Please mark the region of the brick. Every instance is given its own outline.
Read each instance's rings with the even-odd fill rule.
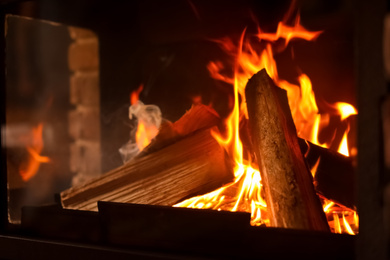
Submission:
[[[99,79],[98,71],[94,73],[76,73],[71,77],[70,82],[70,98],[71,104],[95,107],[98,107],[100,102]]]
[[[69,32],[71,39],[75,39],[73,40],[80,39],[97,38],[96,34],[92,31],[91,30],[82,28],[69,26]]]
[[[68,52],[68,61],[69,69],[73,71],[82,70],[87,71],[94,70],[98,69],[99,65],[98,45],[98,41],[96,40],[86,40],[73,42],[70,46]]]
[[[85,142],[79,141],[71,144],[70,147],[70,171],[77,173],[82,173],[83,175],[94,176],[98,176],[101,172],[101,165],[100,163],[101,159],[100,146],[99,142]]]
[[[79,140],[100,141],[100,114],[98,109],[94,108],[78,108],[73,110],[68,113],[68,131],[70,136],[75,140]]]

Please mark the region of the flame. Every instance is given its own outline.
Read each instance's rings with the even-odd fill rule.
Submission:
[[[343,121],[352,115],[357,115],[357,110],[351,105],[347,103],[341,102],[337,102],[335,105],[341,117],[342,122]]]
[[[356,109],[348,103],[339,102],[334,105],[337,109],[339,116],[340,114],[341,121],[344,121],[352,115],[356,115],[357,113]],[[349,156],[348,136],[348,134],[350,129],[348,124],[347,129],[343,135],[342,140],[339,146],[338,152],[346,156]]]
[[[130,98],[130,104],[132,105],[136,103],[139,99],[139,96],[143,89],[143,84],[141,84],[138,89],[132,92],[131,91]]]
[[[351,227],[347,221],[345,217],[344,211],[342,214],[343,222],[345,228],[348,234],[354,235],[355,233],[353,232]]]
[[[321,31],[313,32],[307,31],[300,23],[300,18],[299,14],[296,18],[293,26],[289,26],[282,22],[279,22],[278,25],[276,33],[266,33],[262,32],[260,28],[258,28],[259,32],[258,36],[260,40],[261,39],[266,40],[271,42],[275,42],[280,39],[284,39],[285,43],[285,47],[287,47],[288,43],[293,39],[303,39],[308,41],[312,41],[316,39],[322,32]]]
[[[341,228],[339,217],[337,213],[333,213],[334,221],[334,233],[338,233],[340,234],[342,233]]]
[[[353,235],[357,233],[359,227],[359,223],[358,217],[356,211],[350,209],[345,207],[325,198],[320,196],[322,200],[323,204],[323,209],[327,216],[329,225],[331,229],[334,233],[345,233]],[[339,220],[342,219],[342,221]]]
[[[251,212],[251,225],[257,225],[268,224],[265,199],[261,195],[262,184],[257,165],[250,161],[244,160],[242,144],[239,138],[239,121],[248,117],[245,98],[245,87],[249,78],[260,70],[264,68],[276,84],[287,91],[288,100],[297,132],[300,137],[326,148],[330,147],[334,138],[323,143],[319,142],[318,136],[321,131],[329,122],[330,116],[334,114],[334,110],[320,113],[317,104],[310,78],[302,72],[297,79],[298,85],[279,78],[276,62],[274,58],[274,46],[282,40],[284,41],[283,51],[292,40],[299,40],[314,41],[323,31],[310,32],[301,25],[299,15],[292,26],[279,22],[276,33],[265,33],[259,27],[256,35],[257,45],[253,44],[250,37],[245,37],[246,29],[241,35],[238,46],[235,46],[232,40],[228,38],[213,41],[234,58],[234,77],[227,76],[223,73],[225,66],[220,61],[209,62],[208,67],[210,74],[213,78],[233,85],[234,91],[234,106],[232,112],[225,122],[226,126],[226,132],[223,136],[217,132],[212,132],[213,136],[228,152],[235,163],[234,172],[235,178],[234,182],[213,192],[200,196],[191,198],[175,205],[179,207],[206,208],[218,210],[243,211]],[[329,219],[332,218],[333,224],[333,232],[342,233],[341,227],[349,233],[352,226],[347,227],[347,219],[341,223],[337,211],[341,206],[331,201],[323,199],[323,208]],[[334,105],[337,109],[337,113],[343,121],[351,115],[358,113],[350,104],[339,102]],[[356,216],[356,212],[344,207],[345,214]],[[261,42],[264,47],[260,51],[256,50],[256,46]],[[316,167],[312,169],[313,177],[316,171]],[[354,227],[359,227],[355,222]]]
[[[147,146],[149,145],[152,139],[156,136],[158,132],[158,128],[154,126],[146,127],[145,123],[141,120],[139,120],[136,133],[136,142],[139,149],[141,151]]]
[[[156,109],[150,109],[149,113],[145,111],[147,107],[153,107],[150,105],[145,105],[139,100],[139,96],[143,89],[143,84],[141,84],[137,90],[131,92],[130,97],[130,101],[131,105],[129,114],[130,120],[133,114],[138,117],[138,121],[137,130],[135,134],[135,140],[138,147],[139,151],[142,151],[145,147],[149,145],[152,140],[158,133],[158,128],[160,124],[159,119],[156,119],[153,111]],[[133,106],[134,112],[131,111]],[[159,117],[159,115],[156,116]]]
[[[342,140],[339,146],[338,152],[346,156],[349,156],[348,142],[347,137],[348,131],[346,131],[343,136]]]
[[[28,157],[27,161],[21,164],[19,170],[20,175],[23,181],[27,181],[31,179],[38,171],[41,163],[46,163],[50,162],[50,158],[45,156],[40,155],[43,149],[44,145],[42,136],[43,128],[43,123],[39,123],[36,127],[33,128],[31,133],[32,139],[32,143],[26,147],[28,153]]]

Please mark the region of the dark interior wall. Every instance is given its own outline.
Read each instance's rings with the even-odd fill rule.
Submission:
[[[358,164],[357,171],[358,181],[357,185],[358,189],[358,210],[360,222],[360,232],[357,245],[357,251],[358,259],[389,259],[389,248],[388,239],[385,235],[385,221],[388,223],[388,219],[384,221],[383,214],[383,195],[384,188],[389,179],[384,175],[383,152],[381,109],[382,100],[385,96],[386,92],[386,83],[384,75],[383,60],[383,25],[387,1],[378,0],[376,1],[357,1],[356,6],[355,26],[356,32],[356,66],[355,66],[357,86],[359,115],[358,120]]]
[[[199,18],[187,1],[182,1],[179,6],[187,11],[178,13],[178,17],[192,21],[189,25],[180,20],[177,31],[172,29],[172,14],[176,14],[175,9],[168,6],[169,1],[163,8],[148,1],[98,1],[94,0],[74,1],[61,1],[43,0],[26,2],[20,1],[2,1],[1,18],[8,12],[50,20],[93,29],[100,36],[101,58],[101,84],[105,91],[102,96],[107,99],[107,110],[102,112],[104,117],[109,117],[117,111],[124,116],[123,107],[128,106],[128,93],[142,82],[147,82],[149,89],[141,98],[153,102],[160,94],[153,98],[153,90],[158,86],[156,78],[167,59],[163,59],[162,66],[156,57],[169,58],[173,56],[175,60],[184,60],[179,64],[187,62],[186,52],[182,49],[197,50],[209,47],[216,52],[215,46],[211,47],[204,43],[204,36],[221,36],[229,30],[240,31],[247,21],[252,22],[251,16],[247,16],[243,19],[237,19],[234,12],[240,12],[234,5],[229,3],[231,12],[227,11],[226,4],[218,0],[207,16],[203,9],[198,7]],[[356,83],[358,91],[359,126],[359,194],[359,212],[361,220],[359,242],[357,249],[360,259],[387,259],[386,242],[383,232],[382,206],[383,170],[381,166],[380,122],[378,102],[385,92],[385,84],[382,73],[381,42],[383,12],[387,9],[384,0],[374,1],[337,1],[302,1],[302,21],[310,29],[319,30],[325,27],[333,28],[335,34],[342,37],[335,41],[326,31],[318,41],[327,38],[335,52],[326,48],[309,50],[317,60],[328,57],[350,73],[350,57],[357,57],[358,63],[352,70],[356,70]],[[300,67],[308,74],[320,74],[312,79],[315,86],[322,84],[323,78],[331,78],[332,82],[338,82],[342,77],[341,84],[330,84],[336,88],[340,86],[354,86],[350,82],[350,77],[343,76],[340,71],[333,74],[327,70],[333,66],[331,62],[326,64],[327,69],[320,69],[311,65],[302,58]],[[264,13],[258,17],[260,24],[273,18],[280,20],[281,15],[275,15],[276,6],[282,6],[286,11],[287,1],[256,1],[246,1],[241,5],[245,7],[252,5],[264,7]],[[172,120],[188,108],[188,97],[184,97],[185,103],[174,108],[163,108]],[[358,45],[345,51],[340,47],[346,44],[350,47],[351,32],[344,33],[343,26],[349,27],[352,23]],[[6,208],[6,186],[7,180],[5,174],[0,175],[1,190],[1,209]],[[1,95],[1,123],[5,125],[5,95]],[[6,172],[5,149],[2,145],[1,172]],[[124,139],[128,138],[128,129],[114,133]],[[217,21],[222,29],[207,26],[208,21]],[[326,24],[325,14],[333,16],[332,23]],[[217,19],[215,14],[227,13],[225,19]],[[3,209],[0,222],[6,223],[7,218]],[[351,87],[339,90],[345,94],[351,94]],[[206,58],[202,56],[193,55],[201,64]],[[188,79],[192,74],[190,70],[179,81]],[[0,51],[0,61],[4,68],[4,53]],[[3,86],[6,81],[2,72],[0,80]],[[308,47],[304,45],[295,49],[306,51]],[[171,28],[171,35],[164,32],[164,28]],[[106,136],[110,138],[110,126],[107,127]],[[335,11],[334,6],[339,7],[346,12]],[[150,58],[142,58],[146,51],[150,54]],[[127,86],[125,92],[115,86]],[[157,21],[153,22],[156,13],[161,15]],[[350,103],[356,103],[355,98],[348,97]],[[154,78],[143,69],[154,72]],[[139,17],[138,10],[143,10],[145,14]],[[191,91],[203,93],[202,90],[195,90],[189,87]],[[0,28],[0,35],[4,35],[4,28]],[[175,51],[171,51],[171,46],[178,46]],[[188,80],[185,85],[191,84],[193,80]],[[334,92],[331,88],[325,95]],[[118,148],[107,148],[111,152]],[[271,23],[264,28],[275,26]],[[172,36],[178,37],[171,42]],[[113,165],[118,160],[113,158]],[[198,1],[192,1],[195,6]],[[175,99],[181,95],[175,94]]]
[[[100,57],[100,68],[103,172],[118,166],[122,162],[117,150],[129,139],[130,123],[127,117],[130,92],[143,83],[145,88],[139,99],[148,104],[157,104],[161,109],[164,117],[173,121],[179,118],[191,105],[192,96],[201,95],[205,104],[212,102],[220,114],[227,115],[229,111],[228,98],[231,93],[231,88],[210,78],[206,66],[210,61],[221,60],[231,64],[230,58],[217,45],[209,40],[229,36],[236,42],[242,30],[247,27],[247,35],[257,33],[257,23],[265,31],[275,31],[278,21],[282,20],[291,2],[282,0],[276,1],[179,1],[175,0],[163,1],[114,1],[109,3],[105,1],[55,1],[41,0],[42,6],[35,11],[45,19],[58,21],[71,25],[76,25],[94,30],[99,37]],[[323,34],[313,43],[302,41],[294,42],[286,52],[277,56],[281,76],[293,82],[297,81],[298,72],[302,71],[310,76],[315,92],[329,102],[344,101],[356,105],[353,71],[353,10],[351,1],[296,1],[301,11],[303,25],[312,30],[324,30]],[[327,107],[327,103],[319,99],[320,111]]]
[[[36,5],[26,9],[25,14],[67,24],[89,28],[95,31],[99,37],[101,66],[102,120],[103,152],[101,157],[109,159],[104,162],[103,171],[116,167],[121,161],[117,150],[129,138],[129,130],[127,118],[127,110],[129,103],[129,93],[144,82],[145,89],[140,98],[146,103],[158,104],[168,119],[175,120],[191,106],[191,96],[201,94],[206,103],[215,97],[228,96],[230,92],[209,77],[205,65],[211,60],[226,58],[221,50],[208,40],[230,35],[237,38],[246,25],[249,32],[255,31],[256,19],[264,30],[275,30],[276,24],[283,16],[289,5],[289,1],[245,1],[225,3],[226,1],[146,1],[61,1],[41,0],[40,6]],[[301,42],[295,44],[294,49],[299,68],[311,77],[314,85],[333,101],[345,101],[355,104],[353,75],[353,56],[351,24],[352,9],[350,1],[302,1],[302,21],[305,26],[313,30],[325,29],[324,34],[316,41],[317,47]],[[291,78],[296,77],[287,67],[280,67],[282,73]],[[227,104],[220,104],[221,111],[226,110]],[[277,58],[283,62],[283,56]],[[335,94],[336,90],[341,93]]]

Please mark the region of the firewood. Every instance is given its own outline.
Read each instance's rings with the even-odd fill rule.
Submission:
[[[354,210],[356,207],[356,192],[355,183],[356,179],[355,174],[354,159],[343,155],[333,150],[321,147],[299,137],[298,140],[301,150],[310,169],[316,168],[315,172],[314,183],[315,191],[323,197],[333,201],[338,204]],[[244,149],[251,158],[255,154],[250,136],[248,123],[246,118],[240,120],[240,138],[243,144]]]
[[[333,150],[324,148],[299,138],[299,143],[303,154],[305,154],[306,160],[310,167],[311,168],[317,165],[314,179],[315,189],[317,192],[326,198],[354,210],[356,205],[355,172],[353,164],[353,158],[345,156]]]
[[[211,135],[211,129],[204,129],[196,132],[169,146],[158,151],[133,160],[126,164],[105,174],[98,178],[78,187],[74,187],[64,191],[60,195],[63,208],[97,211],[97,201],[104,201],[159,205],[172,205],[183,199],[211,191],[233,180],[232,166],[224,150]]]
[[[319,199],[315,192],[311,174],[305,162],[299,146],[296,131],[288,105],[287,95],[285,91],[275,86],[272,80],[263,68],[248,81],[245,92],[249,117],[250,130],[265,190],[267,205],[271,226],[288,228],[325,231],[330,231]]]
[[[138,158],[148,154],[152,153],[177,141],[189,134],[197,130],[201,129],[208,128],[218,125],[220,122],[220,118],[217,112],[210,107],[202,104],[197,104],[192,106],[190,110],[185,113],[180,119],[173,123],[168,121],[164,121],[160,127],[159,132],[149,145],[137,156]]]

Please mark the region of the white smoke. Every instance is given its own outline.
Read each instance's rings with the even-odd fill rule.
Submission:
[[[159,107],[155,105],[144,105],[142,101],[138,101],[129,107],[129,119],[133,120],[136,118],[138,122],[137,129],[140,124],[143,124],[148,133],[147,137],[145,133],[141,138],[141,140],[136,141],[136,129],[132,130],[130,134],[131,135],[130,140],[119,149],[123,162],[125,163],[129,161],[137,155],[144,147],[142,146],[143,138],[147,138],[149,141],[154,138],[157,134],[162,120],[162,116],[161,111]]]

